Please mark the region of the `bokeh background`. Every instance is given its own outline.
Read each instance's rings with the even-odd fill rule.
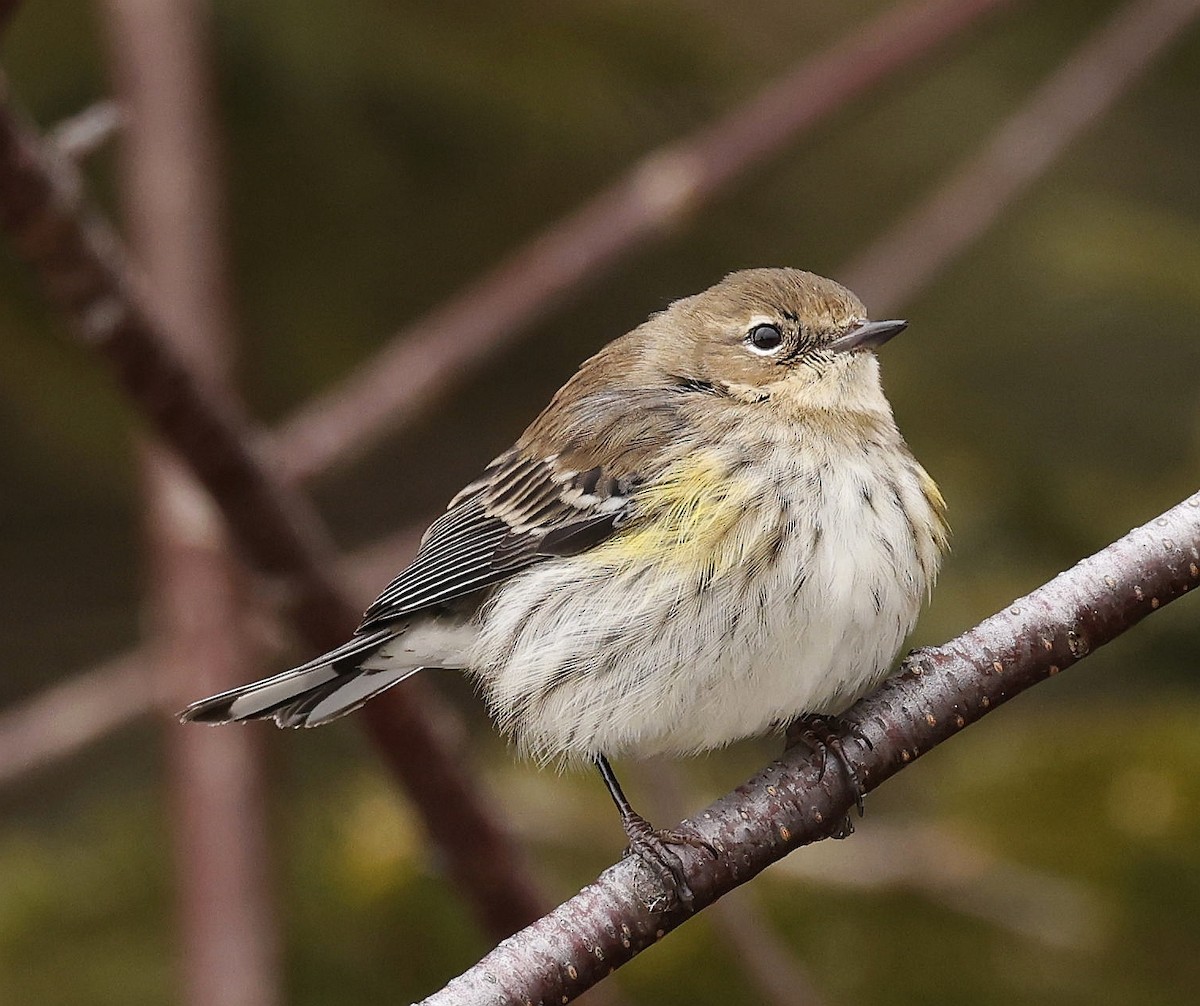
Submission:
[[[255,417],[272,426],[346,375],[400,330],[663,144],[685,137],[894,5],[866,0],[827,2],[330,3],[242,0],[201,7],[213,80],[241,389]],[[739,914],[694,920],[613,978],[622,1002],[786,1002],[744,945],[766,946],[813,987],[789,1001],[839,1003],[1187,1003],[1200,987],[1200,618],[1188,598],[944,746],[873,795],[854,839],[798,852],[733,897]],[[915,642],[945,640],[1196,489],[1200,438],[1200,21],[1188,24],[1090,126],[898,310],[912,327],[885,351],[885,382],[903,431],[950,501],[955,547]],[[821,122],[562,300],[482,369],[463,373],[419,420],[309,484],[342,545],[354,551],[427,517],[513,439],[581,359],[674,298],[700,290],[734,268],[787,263],[842,278],[858,255],[949,180],[1122,5],[1098,0],[1008,4]],[[8,242],[0,242],[0,541],[0,737],[45,690],[140,644],[147,630],[138,418],[96,360],[70,338]],[[125,721],[68,754],[0,775],[0,1002],[54,1005],[226,1001],[183,986],[173,830],[179,823],[165,753],[176,726],[163,708]],[[280,956],[257,1003],[406,1003],[434,990],[492,946],[450,885],[409,806],[360,732],[344,722],[317,732],[278,734],[265,726],[267,847]],[[599,779],[514,764],[464,682],[442,683],[471,726],[468,749],[555,897],[567,897],[619,854],[623,839]],[[2,53],[13,97],[46,129],[113,93],[107,5],[45,0],[16,11]],[[763,740],[677,766],[624,767],[632,797],[654,818],[699,808],[769,759],[778,742]],[[91,194],[120,219],[119,136],[86,163]],[[284,636],[253,676],[305,653]]]

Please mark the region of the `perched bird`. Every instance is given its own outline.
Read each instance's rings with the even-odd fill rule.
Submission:
[[[840,713],[884,678],[934,581],[947,536],[942,495],[904,443],[881,387],[875,350],[907,326],[903,321],[869,321],[860,299],[837,283],[807,272],[782,268],[738,271],[701,294],[677,301],[585,362],[511,448],[461,491],[425,533],[418,554],[369,607],[355,635],[342,646],[284,673],[193,703],[181,718],[214,723],[271,717],[284,728],[325,724],[424,668],[459,668],[474,676],[500,729],[537,761],[592,761],[601,769],[634,850],[677,875],[678,858],[666,846],[689,838],[656,832],[629,806],[606,758],[694,753],[777,728],[802,716]]]

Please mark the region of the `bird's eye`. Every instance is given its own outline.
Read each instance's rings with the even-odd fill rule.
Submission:
[[[778,327],[772,324],[759,324],[750,330],[746,340],[752,352],[762,355],[770,355],[777,351],[783,343],[782,335]]]

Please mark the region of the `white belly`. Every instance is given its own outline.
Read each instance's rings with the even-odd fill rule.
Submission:
[[[480,678],[493,715],[525,751],[544,762],[558,758],[693,753],[765,732],[803,712],[840,712],[882,679],[916,618],[936,568],[936,546],[915,538],[905,511],[919,510],[918,526],[932,520],[918,474],[907,467],[883,479],[872,476],[864,464],[845,461],[815,489],[795,486],[803,495],[779,494],[740,520],[733,548],[738,559],[717,570],[670,568],[646,562],[615,569],[567,558],[542,563],[501,586],[483,611],[479,636],[468,663]],[[773,535],[780,542],[773,561],[764,561],[762,543]]]

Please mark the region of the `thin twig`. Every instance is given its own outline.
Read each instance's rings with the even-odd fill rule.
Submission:
[[[818,897],[813,888],[831,887],[851,891],[914,893],[966,917],[974,918],[1050,947],[1088,952],[1096,950],[1104,940],[1106,908],[1103,898],[1088,885],[1008,860],[943,824],[918,821],[897,824],[875,821],[850,843],[821,843],[806,850],[803,855],[788,857],[771,870],[776,883],[801,882],[805,897]]]
[[[37,769],[67,757],[160,706],[151,656],[146,650],[137,649],[73,676],[0,713],[0,785],[11,783]]]
[[[1200,13],[1198,0],[1145,0],[1125,6],[1089,38],[993,135],[980,152],[959,168],[949,180],[836,275],[882,317],[926,287],[1043,174],[1086,129],[1105,113]]]
[[[111,140],[124,124],[124,117],[119,105],[113,100],[101,100],[57,124],[49,133],[49,140],[56,145],[62,154],[77,163],[81,163]]]
[[[285,486],[236,403],[188,366],[163,335],[163,322],[153,313],[115,233],[82,196],[81,184],[73,165],[45,142],[7,101],[7,86],[0,82],[0,224],[11,233],[18,252],[34,266],[50,297],[82,341],[108,361],[123,389],[163,439],[188,465],[219,506],[245,558],[264,573],[282,578],[293,590],[292,619],[313,649],[331,648],[346,638],[358,622],[359,610],[334,580],[335,559],[329,536],[306,500]],[[537,915],[541,900],[525,861],[503,825],[499,809],[484,797],[453,738],[455,717],[426,682],[414,680],[372,702],[361,716],[389,767],[401,778],[447,861],[448,869],[491,933],[505,935]]]
[[[641,159],[619,180],[515,252],[449,302],[411,324],[334,389],[304,405],[276,434],[284,476],[298,481],[356,457],[389,429],[414,419],[455,382],[478,370],[550,309],[603,276],[604,270],[634,249],[670,229],[684,215],[704,205],[736,179],[893,74],[908,67],[1010,0],[920,0],[888,11],[830,49],[802,62],[759,94],[682,141],[665,146]]]
[[[846,718],[860,729],[864,740],[847,739],[847,753],[866,791],[870,791],[933,748],[1022,691],[1062,671],[1200,583],[1200,496],[1199,492],[947,644],[910,654],[902,672],[850,710]],[[657,879],[636,856],[607,869],[599,879],[541,920],[502,943],[473,968],[424,1001],[427,1006],[480,1006],[502,1002],[568,1002],[688,919],[687,911],[664,898]],[[694,829],[719,855],[681,847],[688,882],[700,910],[798,847],[840,832],[855,801],[843,772],[821,772],[816,760],[800,745],[681,826]]]
[[[737,965],[750,979],[763,1006],[819,1006],[823,1001],[807,969],[801,966],[794,952],[774,929],[750,891],[739,888],[711,907],[710,925],[734,953]]]

